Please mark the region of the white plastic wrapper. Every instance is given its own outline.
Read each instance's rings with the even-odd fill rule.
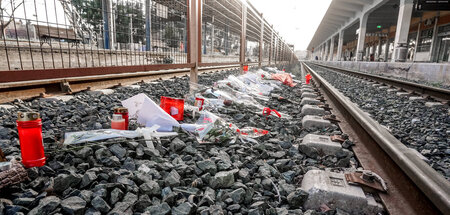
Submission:
[[[196,124],[195,131],[198,135],[200,140],[204,138],[204,136],[213,128],[215,121],[221,118],[212,113],[207,111],[202,111],[200,116]]]
[[[135,138],[140,136],[139,132],[126,130],[106,129],[101,129],[99,130],[82,131],[76,132],[69,132],[65,133],[64,144],[76,144],[101,140],[116,138],[122,137],[127,138]]]
[[[180,125],[177,120],[176,120],[171,116],[167,113],[158,105],[145,94],[142,93],[122,101],[122,105],[127,108],[128,108],[130,117],[133,118],[137,118],[138,123],[147,127],[151,127],[155,125],[160,126],[157,131],[172,131],[174,126],[179,127]]]
[[[109,139],[122,137],[125,138],[130,138],[130,139],[139,137],[143,136],[147,139],[154,137],[156,138],[168,136],[174,136],[179,135],[175,132],[157,132],[155,131],[157,127],[152,128],[138,129],[134,131],[127,130],[105,129],[85,131],[73,132],[69,132],[65,133],[64,144],[76,144],[96,141]]]

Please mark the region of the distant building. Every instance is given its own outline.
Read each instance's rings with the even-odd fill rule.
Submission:
[[[77,41],[81,41],[81,38],[77,37],[74,30],[71,27],[70,29],[66,28],[44,25],[35,25],[28,22],[25,24],[21,21],[18,21],[10,23],[2,29],[6,39],[14,39],[36,41],[40,41],[44,43],[50,40],[54,40],[73,41],[71,42]]]
[[[298,59],[301,60],[306,60],[308,52],[306,51],[308,50],[297,50],[294,52]]]

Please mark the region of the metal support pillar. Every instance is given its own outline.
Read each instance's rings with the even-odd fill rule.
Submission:
[[[129,25],[129,30],[130,40],[129,38],[130,46],[130,50],[131,48],[134,52],[133,42],[134,44],[133,31],[133,19],[132,14],[128,14],[130,20]]]
[[[341,30],[339,33],[338,45],[337,54],[336,59],[337,57],[337,61],[341,61],[342,57],[342,52],[343,42],[344,30]]]
[[[146,47],[146,51],[151,51],[151,7],[152,3],[151,0],[146,0],[145,3],[145,25]]]
[[[276,64],[276,51],[277,45],[276,47],[277,39],[276,41],[276,36],[274,33],[273,38],[273,47],[271,53],[272,51],[272,57],[271,64],[274,65]]]
[[[328,61],[330,52],[331,40],[331,39],[327,41],[326,44],[325,56],[324,61]]]
[[[330,45],[330,50],[329,54],[328,61],[333,61],[334,49],[334,38],[336,37],[332,36],[331,38]]]
[[[389,53],[390,43],[389,34],[390,36],[390,28],[389,26],[386,39],[385,50],[385,57],[384,62],[388,62]]]
[[[197,52],[197,57],[198,63],[201,63],[202,61],[202,45],[201,45],[203,40],[202,39],[202,13],[203,7],[202,9],[203,4],[203,0],[197,0],[197,18],[196,16],[197,24],[197,37],[198,41],[197,43],[198,47]],[[206,31],[206,24],[205,26],[205,33]]]
[[[434,22],[433,33],[430,48],[429,61],[432,62],[436,61],[437,63],[437,57],[435,59],[434,56],[437,56],[437,48],[438,49],[436,44],[437,42],[437,37],[438,33],[437,30],[437,25],[439,18],[440,13],[439,11],[435,12],[437,13]]]
[[[272,61],[273,55],[273,49],[274,35],[273,26],[271,26],[271,38],[270,42],[269,55],[269,64],[270,66]]]
[[[323,61],[324,57],[325,47],[323,43],[321,46],[320,55],[320,59],[318,60]]]
[[[260,33],[259,50],[259,63],[258,65],[260,69],[262,67],[263,55],[263,45],[264,29],[264,19],[262,18],[262,14],[260,14],[261,27],[260,28]]]
[[[247,6],[244,1],[242,4],[242,10],[241,31],[241,35],[240,54],[240,70],[241,74],[244,73],[243,68],[245,61],[246,42],[247,16]]]
[[[326,53],[327,47],[327,43],[326,41],[323,45],[322,56],[321,60],[324,61],[326,60]]]
[[[227,26],[225,26],[225,36],[224,40],[225,48],[225,55],[227,55],[228,56],[230,48],[229,37],[230,37],[229,34],[229,27]]]
[[[421,16],[420,21],[418,25],[417,33],[415,41],[415,45],[414,52],[413,61],[416,61],[416,57],[418,45],[418,43],[420,36],[420,30],[422,22],[422,18]]]
[[[284,41],[281,41],[280,48],[280,55],[279,60],[281,63],[282,65],[284,62]]]
[[[378,62],[381,55],[382,46],[382,42],[381,37],[379,37],[377,49],[377,60]]]
[[[370,47],[366,47],[365,46],[364,51],[363,61],[367,61],[369,55]]]
[[[211,53],[209,53],[213,55],[214,54],[214,50],[215,36],[215,29],[214,20],[214,16],[212,16],[211,29]]]
[[[317,46],[315,52],[316,50],[316,57],[317,55],[319,59],[320,58],[321,52],[321,46],[319,45]],[[315,59],[315,56],[314,57]]]
[[[189,37],[188,40],[189,45],[188,60],[189,63],[194,64],[190,71],[190,82],[194,83],[198,83],[198,68],[200,60],[198,56],[201,56],[201,22],[200,9],[202,1],[200,0],[187,0],[189,13],[188,14]],[[191,89],[193,89],[193,85],[191,85]]]
[[[369,13],[367,12],[361,15],[363,16],[360,17],[360,21],[358,37],[356,53],[356,61],[362,61],[363,59],[364,50],[365,40],[366,34],[367,24]]]
[[[279,58],[279,39],[280,38],[276,37],[275,47],[274,58],[274,65],[276,66],[278,62]]]
[[[406,61],[407,53],[407,43],[410,24],[413,8],[414,4],[414,0],[400,0],[399,12],[398,17],[396,29],[396,33],[394,43],[394,50],[392,60],[392,62],[402,62]]]
[[[323,48],[322,43],[319,47],[319,52],[318,50],[319,56],[319,60],[323,59],[322,58]]]
[[[321,46],[320,44],[320,59],[318,59],[322,61],[323,59],[323,54],[325,51],[325,46],[323,44],[323,42]]]
[[[373,55],[373,59],[375,60],[375,55],[377,47],[378,46],[373,44],[371,47],[371,51],[369,55],[369,61],[371,61],[371,60],[370,56]]]
[[[384,62],[388,62],[389,52],[389,38],[386,38],[385,50],[385,54],[384,58],[385,56]]]
[[[114,46],[114,29],[113,25],[114,19],[112,8],[112,4],[111,0],[102,0],[102,6],[103,26],[103,31],[104,45],[104,49],[112,49]]]

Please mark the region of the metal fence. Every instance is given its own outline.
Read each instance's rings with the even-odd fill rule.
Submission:
[[[266,65],[292,61],[296,59],[293,52],[272,27],[252,5],[245,0],[0,0],[0,71],[68,69],[77,68],[96,68],[129,67],[127,71],[145,71],[152,67],[159,68],[164,64],[169,69],[173,64],[175,68],[235,64],[251,64]],[[199,56],[192,59],[193,53]]]

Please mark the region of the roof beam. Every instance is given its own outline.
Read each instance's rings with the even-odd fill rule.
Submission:
[[[349,18],[350,17],[341,16],[332,14],[331,16],[333,16],[332,20],[338,20],[342,22],[346,22]],[[331,19],[330,17],[329,19]]]
[[[343,25],[343,22],[336,20],[325,20],[324,23],[338,25],[340,26]]]
[[[373,2],[373,0],[360,0],[366,2],[366,4],[372,4]]]
[[[331,11],[328,13],[335,15],[341,16],[345,16],[349,18],[355,16],[355,12],[353,12],[342,10],[337,10],[339,11],[334,10],[332,11]]]
[[[344,10],[357,12],[362,10],[363,8],[363,6],[361,5],[357,5],[345,2],[340,2],[336,4],[335,3],[334,7],[340,9]]]
[[[340,2],[344,2],[355,5],[359,5],[363,6],[366,5],[366,2],[357,0],[339,0]]]
[[[328,17],[326,18],[330,19],[334,19],[339,18],[346,20],[351,17],[344,15],[340,14],[337,12],[330,12],[329,14],[328,12]]]

